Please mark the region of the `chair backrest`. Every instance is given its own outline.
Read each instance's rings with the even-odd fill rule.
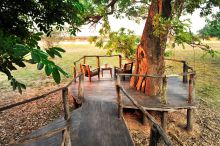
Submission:
[[[89,70],[88,65],[84,64],[82,64],[84,65],[80,64],[80,69],[83,74],[88,75]]]
[[[123,70],[127,72],[127,71],[132,73],[133,66],[133,62],[129,63],[127,63],[124,65],[124,69]]]

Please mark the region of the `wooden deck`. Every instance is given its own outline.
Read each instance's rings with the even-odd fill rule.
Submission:
[[[166,111],[171,111],[181,109],[186,109],[195,108],[195,103],[197,102],[191,103],[191,104],[187,102],[188,96],[188,84],[184,84],[180,78],[178,77],[169,77],[167,81],[167,91],[166,95],[168,104],[162,104],[160,101],[161,98],[159,96],[151,97],[145,95],[144,93],[140,92],[139,92],[134,89],[129,88],[129,81],[127,81],[121,82],[121,84],[130,95],[141,105],[147,110]],[[123,108],[135,108],[128,98],[127,99],[124,95],[122,98],[123,99],[122,104],[123,102]]]
[[[117,105],[115,102],[116,98],[115,84],[113,80],[108,78],[103,78],[99,81],[94,78],[91,83],[86,80],[85,85],[85,93],[85,101],[81,107],[75,110],[71,114],[71,118],[68,123],[62,118],[58,119],[50,124],[45,126],[29,135],[28,137],[35,137],[44,133],[47,133],[64,127],[68,125],[70,126],[71,145],[78,146],[134,146],[132,139],[129,132],[123,119],[118,118]],[[30,141],[22,145],[25,146],[60,146],[62,139],[62,132],[46,138],[43,138],[37,141]],[[76,94],[75,90],[75,86],[72,86],[71,91]]]
[[[48,125],[45,126],[29,135],[28,137],[35,137],[43,133],[47,133],[66,126],[69,125],[70,129],[71,145],[82,146],[133,146],[134,144],[131,137],[129,132],[123,119],[118,118],[118,114],[117,110],[115,80],[108,75],[104,74],[104,77],[99,80],[95,77],[92,78],[92,82],[89,82],[86,77],[84,86],[85,90],[85,101],[80,108],[76,109],[71,113],[71,117],[68,123],[62,118],[56,120]],[[122,82],[122,84],[131,96],[135,98],[138,102],[146,108],[146,110],[153,110],[170,111],[170,109],[191,108],[195,105],[186,103],[187,95],[187,85],[182,83],[178,78],[173,77],[168,79],[168,90],[167,94],[168,98],[168,105],[162,105],[160,102],[159,97],[148,97],[147,100],[143,100],[144,94],[141,93],[129,88],[129,81]],[[52,135],[52,136],[35,141],[33,140],[28,142],[22,145],[29,146],[55,146],[61,145],[62,137],[62,132]],[[123,96],[123,108],[134,108],[127,98]],[[71,86],[70,91],[73,96],[78,94],[77,91],[77,84]]]

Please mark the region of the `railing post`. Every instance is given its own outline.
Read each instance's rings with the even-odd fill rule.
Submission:
[[[194,80],[195,74],[193,73],[194,74],[190,74],[190,76],[188,88],[188,103],[192,103],[194,99]]]
[[[100,68],[100,57],[98,55],[96,58],[97,64],[97,68]]]
[[[119,68],[122,68],[122,57],[123,56],[119,55]]]
[[[123,114],[122,102],[122,98],[120,92],[120,77],[121,76],[117,75],[116,86],[117,97],[118,105],[118,117],[121,118]]]
[[[167,129],[167,123],[168,125],[167,121],[168,123],[167,119],[168,113],[167,111],[162,111],[161,114],[161,126],[163,129],[165,133]]]
[[[166,104],[167,104],[166,89],[167,91],[167,78],[165,75],[162,79],[162,85],[161,98],[161,103]]]
[[[73,72],[74,76],[74,82],[76,82],[76,62],[74,62]]]
[[[154,124],[153,124],[151,128],[150,139],[150,141],[149,146],[158,146],[160,139],[160,135],[157,130]]]
[[[79,77],[78,91],[78,97],[81,101],[82,103],[84,100],[84,76],[82,73]]]
[[[68,99],[68,89],[67,87],[63,88],[62,93],[62,94],[64,109],[64,119],[67,120],[70,118],[69,104]]]
[[[187,131],[191,131],[193,128],[193,124],[192,115],[193,109],[187,109],[187,123],[186,127]]]
[[[86,57],[84,55],[83,60],[83,64],[86,64]]]
[[[188,66],[186,61],[183,61],[183,83],[187,83],[188,82],[187,79],[188,81],[187,76],[188,70]]]
[[[61,146],[71,146],[71,142],[70,133],[70,129],[68,125],[67,128],[65,128],[62,132],[62,141]]]

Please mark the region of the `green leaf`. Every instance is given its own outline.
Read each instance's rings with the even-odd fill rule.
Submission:
[[[38,54],[40,57],[41,58],[47,59],[48,55],[47,53],[41,50],[38,50]]]
[[[44,64],[40,62],[39,64],[38,62],[37,69],[40,70],[44,67]]]
[[[57,68],[54,68],[52,74],[54,81],[58,84],[59,84],[61,79],[59,71],[58,72]]]
[[[9,65],[7,67],[11,70],[17,70],[14,65],[10,62],[6,65]]]
[[[54,50],[53,49],[53,53],[57,56],[61,58],[62,58],[62,56],[58,51]]]
[[[58,66],[57,67],[57,68],[64,76],[68,78],[69,76],[70,75],[63,70],[63,69]]]
[[[17,83],[15,79],[14,78],[11,80],[11,84],[13,88],[13,91],[16,90],[17,86]]]
[[[20,85],[22,89],[26,89],[26,86],[24,84],[20,83]]]
[[[27,62],[31,64],[35,64],[38,63],[33,60],[33,59],[29,59]]]
[[[45,72],[48,77],[52,72],[52,69],[47,65],[46,67],[45,65]]]
[[[31,52],[31,56],[34,61],[36,62],[40,62],[40,58],[39,55],[35,52]]]
[[[50,50],[46,50],[46,51],[50,57],[55,58],[55,57],[54,53]]]
[[[20,67],[25,67],[26,66],[24,62],[21,60],[14,60],[14,63]]]
[[[13,48],[14,56],[17,57],[22,57],[29,53],[30,52],[29,48],[24,45],[20,44],[16,44],[15,48]]]
[[[22,91],[21,86],[22,85],[18,84],[18,90],[21,95],[22,93]]]
[[[67,52],[65,50],[59,47],[54,47],[52,48],[60,52],[64,52],[62,53]]]

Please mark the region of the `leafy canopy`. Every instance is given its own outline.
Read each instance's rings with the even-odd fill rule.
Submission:
[[[102,48],[102,47],[107,50],[107,54],[110,55],[114,53],[119,53],[123,54],[126,59],[128,59],[133,60],[135,57],[136,48],[139,43],[140,43],[140,39],[139,37],[135,35],[133,31],[127,30],[125,28],[121,28],[119,31],[115,32],[110,32],[108,37],[108,41],[105,43],[104,44],[105,37],[102,36],[98,37],[97,36],[91,37],[89,38],[90,43],[95,43],[96,47],[98,47]]]
[[[206,16],[212,14],[212,7],[220,7],[220,0],[198,0],[194,1],[190,0],[182,1],[184,0],[173,0],[170,5],[165,5],[165,9],[171,8],[170,16],[166,18],[159,14],[155,16],[153,21],[154,27],[152,31],[154,35],[159,37],[167,34],[167,30],[169,35],[173,38],[173,48],[176,45],[181,45],[184,47],[185,43],[193,46],[197,46],[211,54],[216,51],[211,50],[209,46],[202,44],[199,38],[191,33],[190,28],[191,24],[189,20],[184,20],[180,19],[181,16],[187,14],[187,13],[192,14],[195,9],[201,9],[200,16]],[[92,1],[85,2],[87,5],[86,9],[88,9],[85,16],[87,22],[93,24],[100,22],[104,25],[102,27],[100,30],[100,36],[108,36],[109,41],[107,43],[113,44],[114,37],[113,39],[110,34],[112,33],[110,28],[108,19],[108,15],[112,15],[118,18],[126,17],[137,22],[143,19],[146,19],[151,1],[147,0],[100,0],[102,1],[90,0]],[[96,39],[96,45],[102,46],[102,39]],[[112,50],[112,46],[108,45],[109,47],[109,52],[113,51]],[[166,47],[166,44],[160,44],[165,47]],[[120,29],[118,33],[120,34]],[[107,48],[107,45],[104,46]]]
[[[84,10],[82,4],[77,0],[68,0],[64,1],[56,0],[5,0],[0,2],[0,68],[0,72],[1,72],[8,76],[8,80],[10,80],[14,90],[18,89],[21,94],[22,88],[25,89],[25,85],[17,81],[12,74],[12,70],[16,70],[20,67],[25,67],[27,63],[36,64],[38,69],[40,70],[44,68],[46,75],[52,75],[57,84],[60,82],[60,72],[67,77],[69,75],[64,71],[52,61],[50,59],[56,56],[61,57],[61,53],[66,52],[62,49],[57,47],[49,48],[40,48],[37,41],[40,41],[43,34],[50,36],[51,32],[55,29],[59,30],[63,30],[65,24],[69,24],[71,33],[74,34],[82,23],[82,17],[79,15],[82,14]],[[30,56],[28,60],[26,56]]]
[[[204,38],[212,37],[216,37],[220,39],[220,12],[218,12],[218,13],[212,16],[212,20],[208,19],[207,18],[207,23],[204,28],[199,31],[199,34]]]

